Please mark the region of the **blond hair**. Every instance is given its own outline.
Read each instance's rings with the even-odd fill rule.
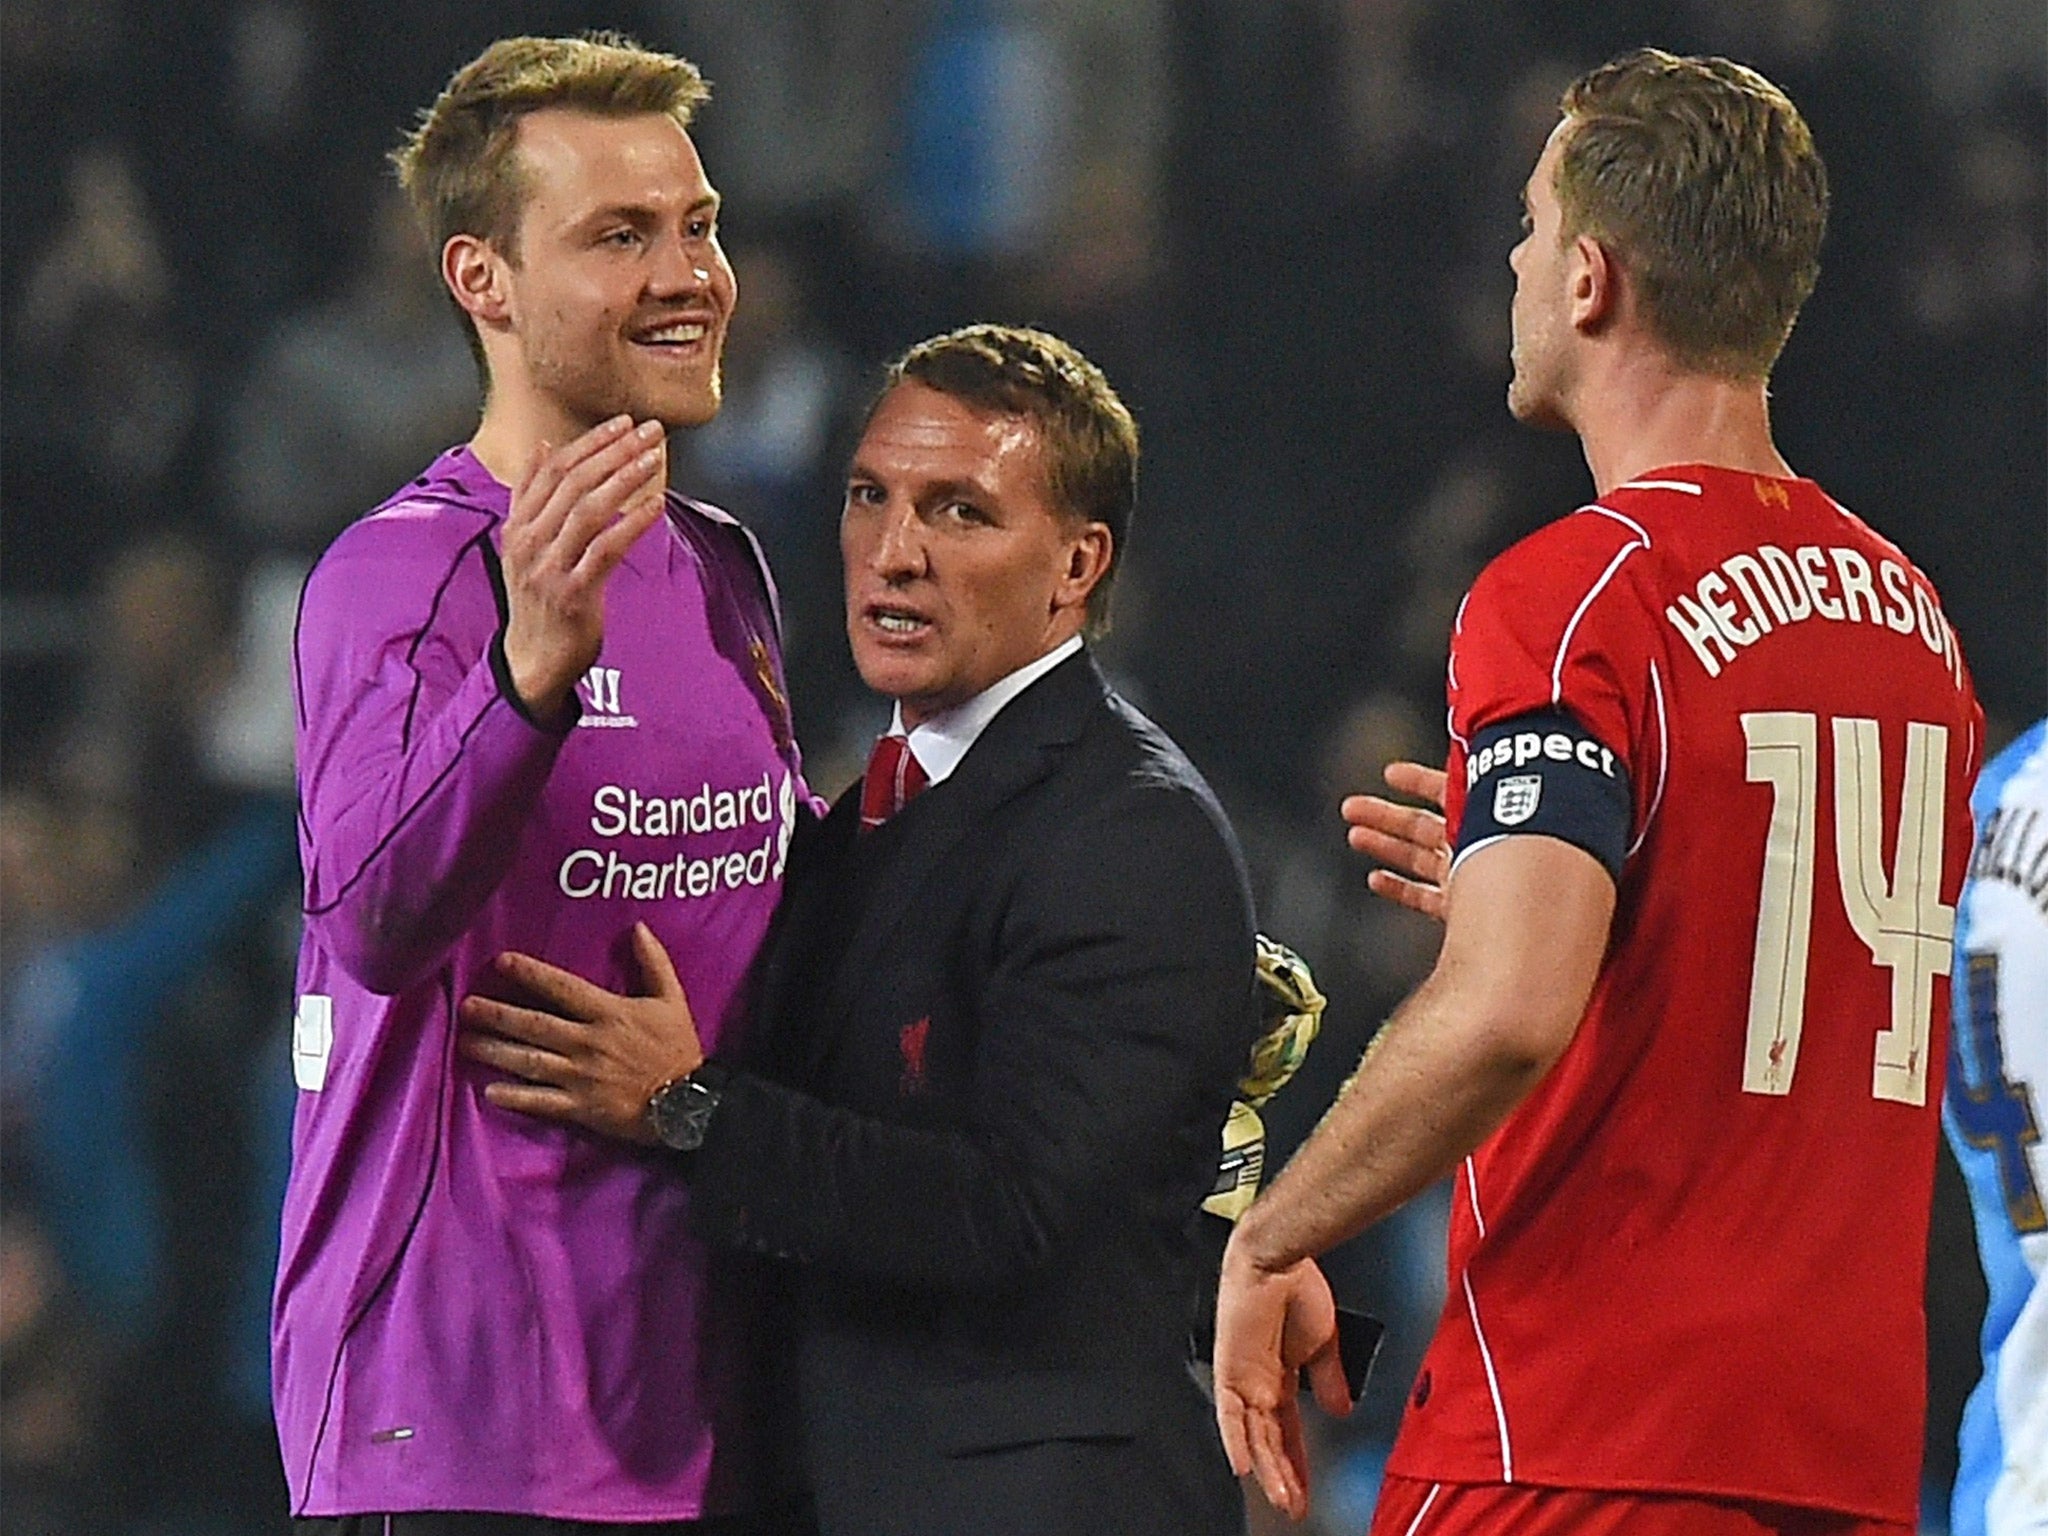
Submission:
[[[697,67],[686,59],[646,49],[617,32],[593,32],[570,38],[512,37],[493,43],[455,75],[390,157],[418,220],[437,256],[452,236],[469,235],[486,241],[517,266],[519,225],[529,191],[515,152],[519,121],[530,113],[555,107],[615,118],[662,113],[686,130],[710,91]],[[465,328],[481,369],[484,359],[476,331],[464,315]]]
[[[1637,284],[1645,318],[1682,367],[1732,378],[1767,377],[1817,279],[1828,206],[1826,170],[1804,119],[1786,95],[1758,72],[1728,60],[1641,49],[1604,64],[1568,86],[1560,104],[1568,124],[1554,178],[1566,241],[1585,233],[1612,248]]]

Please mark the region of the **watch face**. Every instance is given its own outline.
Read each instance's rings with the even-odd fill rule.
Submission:
[[[686,1078],[668,1084],[656,1093],[649,1103],[649,1117],[658,1140],[676,1151],[694,1151],[701,1146],[718,1095],[709,1086]]]

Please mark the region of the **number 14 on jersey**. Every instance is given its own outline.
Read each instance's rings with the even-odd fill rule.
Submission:
[[[1832,719],[1836,875],[1844,910],[1875,964],[1891,972],[1890,1022],[1876,1037],[1871,1093],[1879,1099],[1914,1105],[1925,1104],[1934,977],[1950,974],[1955,909],[1940,900],[1947,785],[1948,729],[1920,722],[1909,722],[1896,849],[1889,872],[1884,868],[1881,739],[1877,720],[1845,717]],[[1744,1092],[1781,1096],[1791,1090],[1804,1018],[1816,867],[1819,761],[1817,716],[1807,712],[1755,712],[1741,716],[1747,744],[1747,779],[1773,786],[1773,808],[1766,841],[1751,982],[1743,1081]]]

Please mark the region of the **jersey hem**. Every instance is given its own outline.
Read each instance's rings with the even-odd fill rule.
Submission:
[[[623,1509],[581,1505],[559,1505],[512,1502],[462,1496],[459,1501],[433,1500],[422,1502],[411,1496],[389,1502],[372,1502],[366,1507],[301,1507],[290,1510],[291,1519],[344,1519],[378,1515],[441,1514],[455,1513],[510,1516],[594,1524],[649,1524],[726,1518],[750,1514],[752,1507],[743,1505],[721,1506],[700,1501],[681,1505],[647,1505]]]
[[[1912,1525],[1920,1518],[1918,1502],[1895,1508],[1874,1503],[1844,1502],[1817,1495],[1718,1484],[1706,1481],[1638,1480],[1519,1472],[1511,1481],[1496,1475],[1463,1475],[1439,1469],[1421,1470],[1412,1462],[1397,1456],[1388,1461],[1386,1472],[1415,1481],[1467,1486],[1534,1487],[1574,1491],[1666,1495],[1784,1506],[1877,1521]]]

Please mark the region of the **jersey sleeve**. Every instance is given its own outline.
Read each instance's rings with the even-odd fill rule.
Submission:
[[[1458,858],[1498,836],[1527,832],[1561,837],[1589,851],[1615,875],[1644,818],[1640,789],[1657,775],[1652,638],[1632,581],[1631,563],[1645,561],[1649,545],[1633,524],[1590,509],[1557,522],[1511,548],[1481,572],[1461,609],[1453,632],[1447,680],[1451,745],[1446,813]]]
[[[345,532],[307,579],[294,648],[305,919],[346,970],[373,992],[394,993],[430,971],[501,881],[564,737],[534,725],[513,703],[497,645],[501,625],[495,557],[483,517],[467,532],[447,526],[460,510],[418,514],[402,508],[367,519]]]

